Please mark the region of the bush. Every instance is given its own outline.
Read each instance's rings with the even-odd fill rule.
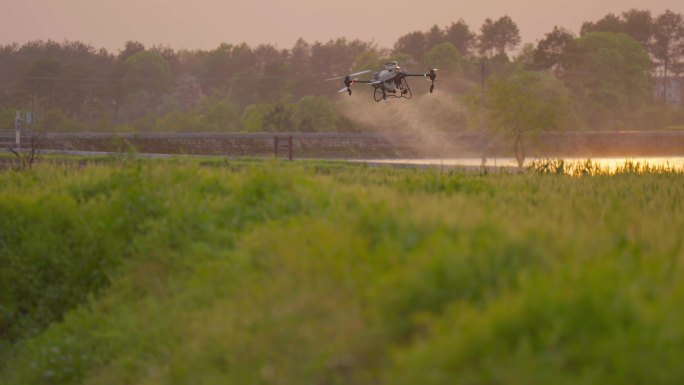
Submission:
[[[5,384],[236,383],[483,383],[596,383],[675,384],[683,375],[679,365],[684,352],[684,300],[681,239],[684,188],[677,172],[605,174],[579,178],[560,175],[443,173],[436,170],[405,170],[314,162],[298,163],[174,160],[88,164],[85,169],[40,165],[28,173],[0,173],[0,255],[0,301],[5,306],[0,347],[0,377]]]
[[[333,105],[326,97],[306,96],[299,100],[295,108],[294,118],[296,130],[302,132],[323,132],[336,131],[336,125],[338,117]]]

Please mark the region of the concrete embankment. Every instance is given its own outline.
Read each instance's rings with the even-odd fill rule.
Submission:
[[[21,139],[23,148],[29,148],[33,138],[34,146],[44,149],[64,151],[121,152],[135,151],[143,153],[233,156],[271,156],[277,151],[282,156],[288,156],[291,142],[293,156],[302,158],[399,158],[442,157],[468,157],[479,156],[485,150],[488,156],[512,157],[512,139],[500,136],[484,138],[476,131],[445,134],[414,135],[385,133],[265,133],[249,134],[215,133],[47,133],[37,136],[30,132],[24,132]],[[684,132],[676,131],[591,131],[580,132],[544,133],[526,140],[526,153],[531,157],[562,157],[651,156],[684,156]],[[0,131],[0,143],[4,149],[14,142],[14,131]]]

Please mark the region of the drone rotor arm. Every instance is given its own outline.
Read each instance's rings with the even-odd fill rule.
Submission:
[[[426,73],[421,74],[417,74],[405,73],[404,76],[407,77],[427,77],[430,82],[431,80],[431,85],[429,91],[431,94],[434,90],[434,84],[437,77],[436,72],[439,69],[430,69],[430,71]]]

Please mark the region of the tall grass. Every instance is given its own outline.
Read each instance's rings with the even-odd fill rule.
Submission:
[[[174,161],[133,161],[76,168],[42,165],[26,173],[0,173],[0,297],[2,306],[0,384],[168,384],[183,383],[214,384],[445,384],[582,384],[679,384],[684,377],[684,298],[683,275],[684,186],[679,173],[627,173],[584,178],[546,177],[535,174],[475,174],[352,166],[340,163],[210,162]]]
[[[582,161],[568,161],[561,159],[542,159],[540,160],[534,160],[527,166],[527,170],[533,173],[545,175],[553,174],[558,175],[583,176],[611,175],[618,174],[684,174],[684,168],[668,163],[660,164],[662,163],[653,164],[646,162],[635,161],[628,159],[611,167],[589,159]]]

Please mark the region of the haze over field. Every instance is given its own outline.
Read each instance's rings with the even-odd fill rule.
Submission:
[[[633,8],[648,9],[657,14],[668,8],[675,12],[684,12],[684,2],[677,0],[608,0],[604,1],[582,0],[520,0],[513,2],[502,0],[466,0],[454,2],[438,0],[414,0],[380,1],[350,0],[343,2],[327,0],[258,0],[246,2],[207,0],[190,1],[184,0],[40,0],[13,1],[1,0],[0,11],[3,17],[0,26],[0,43],[24,42],[37,39],[78,40],[116,52],[130,39],[147,44],[167,44],[178,49],[211,49],[223,42],[235,43],[246,42],[251,45],[266,43],[276,44],[282,48],[290,48],[300,36],[308,41],[318,40],[323,41],[339,37],[356,38],[366,41],[374,40],[380,47],[391,47],[398,37],[412,30],[425,30],[435,24],[442,27],[462,17],[469,25],[479,26],[486,17],[496,18],[507,13],[520,27],[523,41],[532,42],[541,38],[557,24],[578,33],[582,22],[597,19],[608,13]]]

